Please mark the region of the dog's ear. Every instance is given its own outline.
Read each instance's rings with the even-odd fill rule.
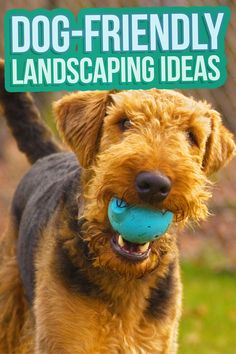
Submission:
[[[205,153],[203,161],[203,169],[206,175],[209,176],[216,172],[222,167],[235,155],[236,151],[236,147],[233,139],[233,135],[223,126],[219,113],[211,109],[210,108],[208,115],[211,120],[211,133],[207,140]]]
[[[113,91],[88,91],[84,92],[79,92],[67,95],[54,104],[54,112],[55,112],[58,129],[65,141],[76,154],[82,167],[88,168],[94,159],[95,156],[98,149],[101,133],[103,121],[106,111],[107,104],[111,101],[110,94],[115,92]]]

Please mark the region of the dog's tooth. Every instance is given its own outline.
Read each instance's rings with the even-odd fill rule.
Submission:
[[[118,243],[120,247],[124,247],[125,244],[123,239],[121,235],[119,235],[118,239]]]
[[[139,245],[139,250],[142,252],[146,252],[148,250],[150,243],[151,242],[148,242],[142,245]]]

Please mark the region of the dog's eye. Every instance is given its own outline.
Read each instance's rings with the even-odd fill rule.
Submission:
[[[187,133],[187,137],[191,145],[193,145],[198,146],[198,142],[196,137],[192,130],[190,130],[185,133]]]
[[[124,118],[119,121],[119,125],[121,130],[124,131],[128,130],[131,126],[132,125],[131,121],[127,118]]]

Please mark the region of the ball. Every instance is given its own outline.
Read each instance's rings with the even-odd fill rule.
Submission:
[[[123,237],[127,241],[134,243],[144,243],[149,242],[162,235],[165,234],[173,220],[173,213],[169,211],[163,211],[157,210],[150,208],[132,205],[128,204],[124,201],[114,197],[111,200],[108,207],[108,217],[113,229]]]

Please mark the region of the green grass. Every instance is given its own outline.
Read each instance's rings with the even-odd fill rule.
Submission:
[[[183,314],[180,326],[179,337],[180,344],[179,349],[179,354],[232,354],[236,353],[236,274],[224,272],[215,272],[206,266],[189,263],[184,263],[182,266],[182,275],[184,286]]]

